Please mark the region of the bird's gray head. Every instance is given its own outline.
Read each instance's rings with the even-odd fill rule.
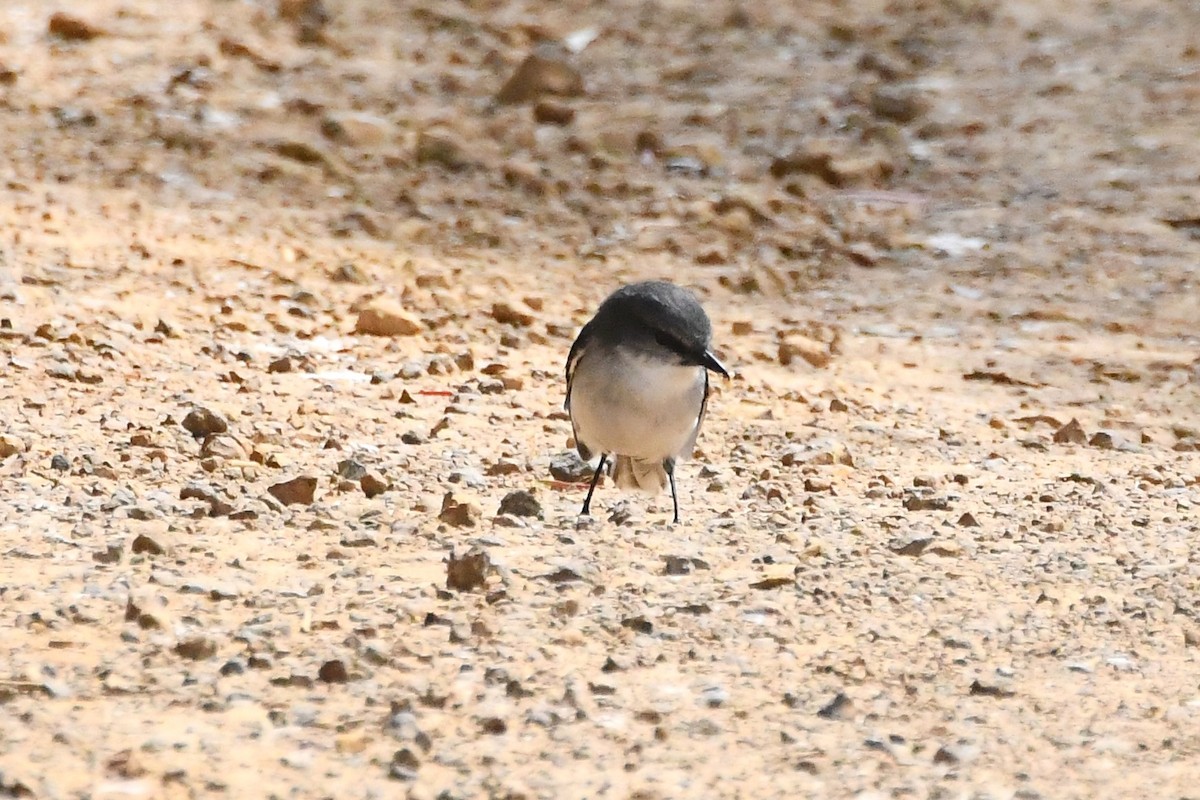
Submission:
[[[603,302],[592,322],[593,334],[601,341],[633,348],[648,354],[661,356],[665,351],[675,356],[682,365],[702,366],[727,376],[727,372],[709,350],[712,336],[712,326],[700,303],[690,291],[664,281],[646,281],[625,286],[616,291]]]

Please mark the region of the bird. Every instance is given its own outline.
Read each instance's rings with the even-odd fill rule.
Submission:
[[[611,457],[613,482],[620,488],[657,492],[670,484],[675,524],[681,521],[675,475],[677,461],[691,455],[707,409],[710,370],[729,379],[729,372],[711,350],[712,325],[693,292],[666,281],[645,281],[625,285],[608,296],[571,344],[566,366],[567,391],[564,405],[572,425],[576,449],[586,463],[599,456],[580,514],[587,517],[598,480]]]

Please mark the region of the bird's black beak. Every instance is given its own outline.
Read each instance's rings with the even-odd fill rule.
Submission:
[[[706,350],[701,359],[701,365],[707,369],[717,373],[728,379],[730,376],[727,370],[711,351]]]

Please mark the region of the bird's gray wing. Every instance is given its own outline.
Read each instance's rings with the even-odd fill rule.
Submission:
[[[704,389],[698,414],[696,424],[688,443],[684,449],[682,455],[686,457],[690,458],[695,447],[700,428],[704,420],[706,414],[708,398],[710,393],[710,386],[708,370],[704,370]]]
[[[579,363],[586,353],[588,344],[591,340],[593,335],[592,323],[588,322],[581,331],[573,343],[569,353],[565,371],[567,384],[567,390],[563,408],[570,414],[573,383]],[[578,453],[584,461],[590,461],[594,454],[589,447],[580,440],[573,416],[571,417],[572,431]]]
[[[571,393],[575,372],[579,362],[583,356],[592,337],[592,325],[589,321],[580,332],[573,343],[569,352],[565,373],[567,385],[566,397],[564,403],[564,409],[569,412],[570,408]]]

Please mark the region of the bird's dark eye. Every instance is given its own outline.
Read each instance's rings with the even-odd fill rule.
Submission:
[[[684,349],[681,343],[676,339],[664,331],[658,330],[654,330],[654,337],[657,343],[663,347],[677,353],[682,353]]]
[[[688,347],[679,340],[667,332],[660,330],[655,330],[654,335],[655,341],[661,346],[679,356],[681,363],[687,365],[695,363],[695,358],[691,353]]]

